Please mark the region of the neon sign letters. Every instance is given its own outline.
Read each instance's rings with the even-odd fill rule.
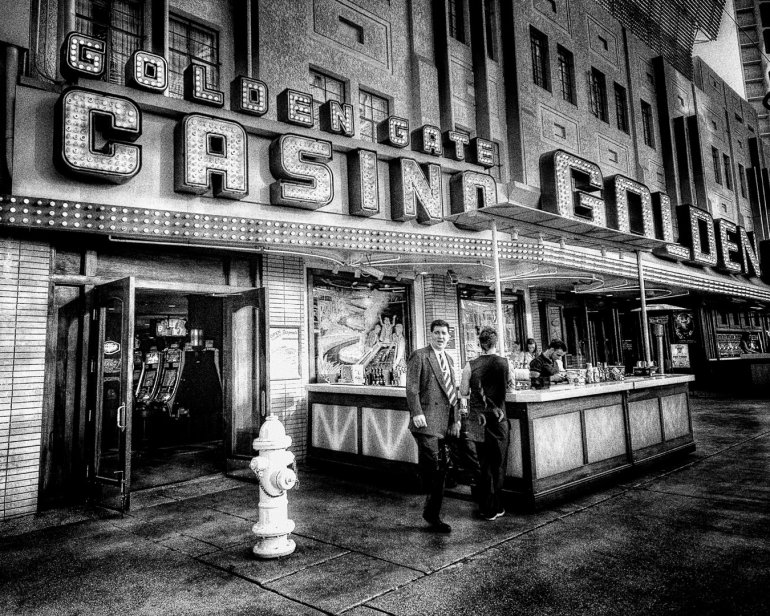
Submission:
[[[761,276],[754,235],[729,221],[714,220],[708,212],[685,204],[677,208],[679,243],[675,242],[670,197],[621,174],[604,179],[599,165],[559,149],[541,160],[542,208],[563,217],[664,241],[659,255],[749,276]],[[56,105],[54,162],[61,172],[92,181],[127,182],[141,171],[141,146],[132,144],[142,135],[140,108],[131,99],[72,86],[61,95]],[[242,199],[249,195],[247,131],[237,122],[193,112],[180,119],[175,130],[174,190],[196,194],[212,193],[217,198]],[[276,137],[269,146],[269,168],[276,181],[270,185],[271,204],[316,210],[333,201],[332,142],[288,133]],[[442,167],[437,163],[422,164],[406,155],[390,160],[391,219],[398,221],[414,220],[428,226],[443,221]],[[410,133],[409,120],[392,115],[377,126],[378,142],[402,149],[411,148],[425,154],[465,161],[468,148],[471,162],[488,169],[497,163],[494,143],[459,131],[441,132],[437,126],[425,125]],[[350,215],[369,217],[380,213],[377,152],[369,149],[355,149],[346,154]],[[79,33],[69,33],[61,50],[62,71],[68,78],[99,78],[105,70],[106,49],[102,41]],[[487,173],[465,170],[449,177],[449,205],[453,215],[497,204],[497,182]],[[162,94],[168,86],[168,65],[162,56],[139,50],[126,63],[126,79],[129,86]],[[231,110],[254,116],[264,116],[270,105],[266,83],[239,75],[231,84]],[[278,118],[282,122],[308,128],[316,127],[313,95],[288,88],[276,97]],[[184,95],[187,100],[212,107],[223,107],[225,95],[207,84],[205,67],[190,63],[184,74]],[[354,137],[355,117],[353,106],[329,100],[319,108],[318,123],[324,132]]]

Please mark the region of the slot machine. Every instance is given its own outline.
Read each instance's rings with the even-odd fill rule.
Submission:
[[[133,356],[133,392],[135,397],[138,395],[139,387],[144,375],[144,370],[145,366],[142,352],[137,343],[134,349]]]
[[[160,382],[152,403],[153,408],[168,415],[172,419],[178,419],[189,415],[189,411],[175,402],[185,363],[185,352],[180,348],[178,343],[174,343],[165,350],[161,371]]]
[[[152,401],[156,393],[159,381],[158,376],[158,371],[162,361],[161,357],[162,355],[157,349],[153,348],[145,354],[137,384],[135,391],[136,406],[140,410],[147,407]],[[135,352],[135,379],[136,377],[136,350]]]

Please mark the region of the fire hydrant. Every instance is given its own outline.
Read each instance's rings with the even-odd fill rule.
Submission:
[[[290,466],[294,465],[295,455],[287,450],[293,440],[285,432],[284,427],[275,415],[270,414],[260,429],[259,436],[253,442],[253,447],[260,454],[252,459],[250,467],[258,477],[260,489],[258,509],[259,521],[251,528],[259,541],[253,548],[254,555],[259,558],[275,558],[291,554],[295,549],[295,542],[287,537],[295,529],[295,523],[288,518],[287,505],[288,501],[286,492],[294,486],[297,481],[296,472]]]

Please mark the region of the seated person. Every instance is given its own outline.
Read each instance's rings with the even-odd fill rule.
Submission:
[[[531,361],[529,366],[530,370],[531,386],[536,389],[547,388],[550,384],[566,380],[566,374],[560,371],[557,360],[560,360],[566,354],[567,348],[564,342],[555,339],[551,341],[547,349],[537,357]]]

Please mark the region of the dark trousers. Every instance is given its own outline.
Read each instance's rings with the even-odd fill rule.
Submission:
[[[448,458],[447,483],[450,488],[459,483],[475,486],[479,484],[480,478],[480,464],[477,449],[477,444],[473,441],[469,439],[467,433],[463,430],[459,438],[449,437],[446,440],[446,448],[448,452]]]
[[[481,477],[477,490],[480,513],[490,515],[503,511],[502,498],[502,492],[505,475],[505,466],[510,427],[507,419],[499,423],[493,413],[485,413],[486,422],[485,429],[485,441],[476,444],[481,468]]]
[[[447,462],[445,450],[445,440],[431,435],[417,433],[413,433],[418,449],[418,464],[424,488],[427,494],[423,515],[426,519],[433,520],[439,518],[443,500],[443,496],[447,470]]]

